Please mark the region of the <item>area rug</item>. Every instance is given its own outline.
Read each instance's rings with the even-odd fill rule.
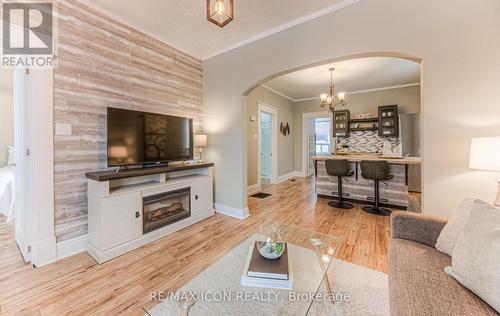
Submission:
[[[310,307],[304,300],[314,286],[298,282],[297,277],[292,291],[246,287],[240,286],[240,280],[249,247],[255,240],[251,238],[235,248],[176,292],[170,299],[164,299],[147,313],[154,316],[173,315],[182,315],[183,310],[178,298],[188,298],[195,294],[197,302],[191,307],[189,316],[221,315],[228,316],[274,315],[279,316],[316,315],[389,315],[388,292],[388,280],[387,275],[364,267],[339,260],[334,260],[328,274],[335,294],[339,300],[334,303],[324,300],[317,300]],[[314,252],[305,248],[294,246],[295,253],[301,253],[300,260],[305,260],[298,267],[294,267],[294,275],[300,274],[305,275],[314,273],[316,258]],[[318,292],[327,294],[323,284]],[[300,294],[303,299],[297,299]]]

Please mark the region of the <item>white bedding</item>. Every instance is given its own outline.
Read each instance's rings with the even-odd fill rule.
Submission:
[[[15,167],[12,165],[0,168],[0,213],[7,217],[7,223],[11,223],[14,221],[15,199]]]

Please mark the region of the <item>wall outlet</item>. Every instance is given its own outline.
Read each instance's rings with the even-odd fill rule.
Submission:
[[[71,124],[61,123],[56,123],[55,130],[55,134],[58,136],[71,136],[72,134],[72,126]]]

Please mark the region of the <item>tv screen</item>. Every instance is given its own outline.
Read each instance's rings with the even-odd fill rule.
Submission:
[[[188,160],[193,159],[193,124],[192,119],[180,117],[133,111],[113,108],[107,108],[107,137],[108,167],[145,164],[157,164],[172,161]]]

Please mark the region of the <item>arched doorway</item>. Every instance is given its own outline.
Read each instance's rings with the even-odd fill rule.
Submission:
[[[254,84],[243,93],[243,107],[246,111],[247,122],[246,131],[244,134],[244,142],[247,146],[245,165],[243,169],[247,171],[247,177],[244,181],[245,192],[252,193],[258,191],[260,186],[255,187],[250,178],[254,172],[250,170],[255,161],[251,161],[252,156],[255,152],[248,145],[252,140],[256,141],[258,140],[249,126],[251,123],[252,114],[249,110],[249,95],[251,101],[255,101],[253,95],[256,90],[268,83],[291,74],[298,73],[315,68],[323,68],[327,69],[332,65],[378,58],[384,58],[404,61],[410,64],[414,64],[418,70],[418,79],[408,84],[393,84],[389,87],[385,86],[372,90],[375,91],[387,90],[389,88],[398,89],[418,85],[418,101],[418,113],[423,109],[423,104],[420,104],[420,97],[421,93],[420,85],[422,78],[420,74],[421,70],[422,59],[412,56],[400,53],[380,52],[373,52],[375,53],[357,54],[328,60],[294,68],[268,76]],[[307,172],[307,164],[304,164],[305,158],[304,140],[303,121],[295,122],[297,126],[294,127],[295,133],[299,135],[300,141],[295,141],[294,145],[301,148],[295,148],[295,161],[299,157],[300,162],[296,162],[294,171],[296,175],[306,176]],[[310,102],[312,103],[317,102],[317,109],[308,111],[308,113],[303,113],[308,120],[315,120],[317,116],[323,120],[327,115],[321,111],[319,100],[315,101]],[[420,168],[417,171],[413,170],[411,172],[420,179],[423,172]],[[296,97],[291,98],[278,91],[273,91],[293,101],[297,101]],[[370,92],[370,88],[365,91],[354,91],[356,94]],[[409,110],[405,109],[401,113],[407,114]],[[325,80],[324,85],[326,89],[328,82]],[[422,135],[422,128],[417,132]],[[303,98],[298,98],[300,102]],[[260,100],[259,101],[264,102],[267,100]],[[320,97],[319,93],[315,96]],[[323,124],[326,122],[322,122],[318,124]],[[421,137],[418,137],[420,143]],[[277,161],[281,161],[279,157]]]

